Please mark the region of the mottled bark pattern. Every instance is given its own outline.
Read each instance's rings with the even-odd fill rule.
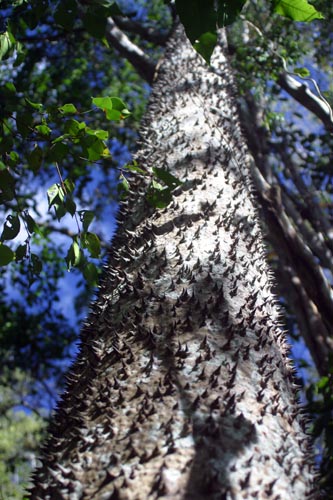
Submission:
[[[154,166],[167,168],[185,183],[177,189],[172,205],[163,211],[153,211],[142,196],[146,181],[144,176],[136,181],[135,192],[122,209],[121,222],[98,299],[82,334],[81,352],[69,378],[69,385],[57,412],[41,467],[37,472],[31,496],[35,499],[119,499],[123,500],[170,499],[181,500],[259,499],[302,500],[311,497],[312,474],[303,419],[299,412],[293,380],[293,371],[286,356],[284,335],[279,325],[279,311],[271,290],[271,277],[268,269],[249,176],[247,152],[241,133],[233,93],[233,79],[222,49],[217,51],[214,62],[220,77],[195,53],[178,28],[160,66],[142,134],[143,142],[138,158],[139,163],[149,169]]]

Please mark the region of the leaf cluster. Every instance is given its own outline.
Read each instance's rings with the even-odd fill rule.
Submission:
[[[217,29],[227,26],[235,22],[238,18],[247,0],[218,0],[216,3],[215,0],[176,0],[175,5],[180,19],[185,28],[186,33],[189,39],[195,48],[204,58],[209,63],[212,54],[217,42]],[[293,2],[285,0],[273,0],[270,2],[271,14],[275,13],[285,17],[294,21],[309,22],[315,19],[320,19],[324,17],[315,7],[306,0],[293,0]]]
[[[54,166],[59,175],[60,182],[53,185],[47,190],[49,209],[54,208],[56,217],[60,221],[67,213],[76,219],[78,230],[78,235],[83,247],[88,249],[91,257],[98,259],[100,246],[98,235],[86,232],[87,220],[91,221],[91,211],[84,210],[78,211],[74,199],[75,181],[75,171],[63,181],[60,171],[63,164],[83,163],[86,165],[108,159],[112,156],[106,143],[110,135],[106,130],[91,128],[86,121],[87,113],[94,113],[93,109],[82,112],[72,103],[48,107],[19,96],[13,84],[7,83],[3,89],[6,99],[1,111],[0,122],[3,134],[0,138],[0,152],[2,159],[0,163],[0,200],[6,209],[11,211],[7,217],[0,238],[0,265],[5,266],[14,260],[18,261],[28,259],[31,281],[41,273],[42,262],[30,249],[31,238],[35,235],[44,236],[38,224],[31,215],[24,196],[16,188],[18,178],[27,171],[33,176],[37,176],[44,162]],[[92,99],[92,106],[104,112],[107,120],[120,121],[128,117],[130,113],[121,99],[117,97],[97,97]],[[72,256],[77,243],[75,236],[67,258],[68,267],[77,266],[91,271],[83,273],[91,285],[96,283],[97,269],[94,263],[83,260],[83,253],[80,249],[80,258]],[[13,241],[20,233],[21,227],[26,233],[25,241],[13,249],[3,242]],[[20,152],[20,141],[25,141],[31,145],[24,157]],[[83,235],[81,235],[79,222],[83,223]]]

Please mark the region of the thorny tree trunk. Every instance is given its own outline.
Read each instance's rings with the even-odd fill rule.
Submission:
[[[154,499],[159,498],[200,500],[219,499],[310,499],[313,476],[308,452],[309,444],[297,403],[292,369],[287,358],[284,335],[279,326],[279,311],[271,290],[271,277],[266,263],[260,226],[248,171],[248,154],[239,128],[232,76],[222,50],[217,50],[214,63],[221,77],[209,69],[192,49],[179,28],[168,46],[157,76],[143,131],[143,143],[138,158],[139,164],[147,168],[155,166],[167,168],[185,183],[176,190],[173,204],[163,211],[154,212],[144,199],[145,176],[136,181],[135,192],[123,207],[120,226],[98,298],[82,334],[81,352],[70,375],[68,388],[59,407],[32,491],[33,499]]]

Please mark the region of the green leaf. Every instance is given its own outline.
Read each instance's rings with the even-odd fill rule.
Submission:
[[[63,203],[62,202],[60,203],[56,203],[54,204],[56,215],[59,222],[63,216],[66,215],[67,211],[67,210]]]
[[[81,238],[84,248],[87,248],[92,258],[97,258],[100,256],[100,252],[101,246],[100,241],[98,237],[95,233],[87,232],[82,234]]]
[[[4,225],[4,227],[3,231],[1,235],[1,241],[14,239],[19,233],[20,231],[20,220],[18,216],[19,215],[8,215]]]
[[[13,261],[15,257],[15,253],[7,246],[3,244],[0,241],[0,266],[4,266],[8,265],[11,261]]]
[[[12,149],[14,145],[13,137],[12,135],[9,135],[0,137],[0,153],[4,154],[8,154],[8,152]]]
[[[115,107],[111,110],[107,110],[106,113],[106,118],[110,120],[117,121],[126,119],[131,113],[130,112],[126,107],[124,107],[121,109],[117,109],[117,107],[120,107],[119,102],[123,102],[119,99],[115,98],[111,98],[112,100],[117,99],[117,106]],[[123,106],[125,106],[123,103]]]
[[[69,31],[72,31],[75,21],[77,17],[77,5],[75,0],[66,0],[66,2],[63,1],[59,2],[58,6],[54,14],[54,18],[55,22]]]
[[[299,68],[297,68],[293,69],[293,73],[297,74],[298,75],[303,78],[310,77],[310,72],[307,68],[301,67]]]
[[[329,384],[329,382],[330,380],[328,376],[323,376],[317,383],[317,388],[318,390],[322,390],[326,388]]]
[[[71,193],[73,192],[75,188],[75,184],[74,183],[70,178],[66,178],[64,181],[64,185],[66,189],[67,193]]]
[[[26,223],[27,227],[28,230],[30,234],[36,233],[40,235],[42,235],[42,232],[37,224],[28,212],[23,213],[23,217]]]
[[[68,145],[63,143],[64,142],[56,142],[59,138],[54,141],[52,146],[48,152],[48,157],[49,161],[54,162],[61,162],[69,153],[69,147]]]
[[[16,93],[16,89],[15,85],[11,82],[7,82],[4,86],[4,88],[6,91],[6,92],[14,94]]]
[[[71,196],[67,196],[65,200],[64,205],[67,211],[68,211],[73,217],[76,212],[76,205],[74,201]]]
[[[57,196],[58,198],[59,192],[59,188],[60,188],[59,184],[54,184],[47,190],[47,195],[48,199],[49,209],[56,201]]]
[[[1,113],[4,117],[11,115],[11,112],[17,110],[17,92],[15,86],[11,82],[5,83],[7,84],[2,83],[0,87],[0,98],[2,102],[1,109]]]
[[[106,118],[111,121],[119,121],[123,119],[123,113],[117,110],[106,110]]]
[[[43,109],[43,105],[40,103],[35,103],[26,98],[25,97],[25,101],[34,109],[41,112]]]
[[[117,190],[120,196],[120,199],[124,199],[129,191],[129,183],[125,176],[122,174],[120,174],[119,178],[119,182],[117,186]]]
[[[50,209],[53,205],[55,208],[56,215],[59,221],[67,212],[67,210],[64,204],[65,194],[64,190],[60,184],[53,184],[47,191],[47,192],[49,207]]]
[[[164,182],[169,188],[173,189],[183,184],[183,182],[178,179],[165,169],[157,167],[153,167],[153,171],[156,177],[160,180]]]
[[[29,244],[25,243],[18,246],[15,253],[16,261],[20,261],[27,257],[28,251],[28,245]]]
[[[29,167],[32,172],[37,173],[41,166],[43,158],[43,152],[41,148],[37,145],[36,145],[33,150],[29,153],[28,158],[27,157]]]
[[[90,262],[83,268],[83,275],[87,281],[90,286],[97,286],[99,273],[98,274],[98,269],[96,265]]]
[[[35,127],[35,130],[41,135],[45,137],[48,137],[50,135],[51,131],[51,130],[47,125],[43,124]]]
[[[216,45],[217,41],[217,34],[215,33],[207,32],[203,34],[198,38],[198,39],[193,45],[193,46],[198,53],[203,57],[208,64],[209,64],[211,56]]]
[[[115,4],[105,0],[104,1],[90,0],[89,2],[89,6],[82,17],[83,22],[84,26],[88,33],[95,37],[99,39],[105,38],[106,26],[107,22],[107,18],[114,15],[121,15],[119,10]]]
[[[11,151],[9,155],[9,162],[8,162],[11,167],[15,167],[19,161],[20,158],[19,157],[18,153],[14,151]]]
[[[186,34],[193,45],[196,49],[203,57],[209,63],[213,51],[216,45],[217,39],[217,27],[223,27],[234,22],[239,15],[247,0],[219,0],[216,2],[213,0],[176,0],[176,9],[181,21],[184,26]]]
[[[110,150],[105,146],[103,151],[101,155],[101,158],[106,159],[110,159],[112,156]]]
[[[60,201],[63,202],[65,198],[66,194],[62,186],[60,185],[59,184],[58,196]]]
[[[110,97],[94,97],[96,98],[92,98],[92,101],[95,106],[104,111],[108,110],[112,110],[113,106],[112,101]]]
[[[100,159],[104,156],[105,149],[105,145],[103,141],[97,137],[95,136],[88,136],[84,138],[83,138],[80,143],[83,149],[84,153],[85,156],[91,161],[96,161]]]
[[[147,193],[147,200],[153,207],[161,209],[166,207],[172,200],[172,191],[169,187],[164,187],[160,184],[153,180],[152,183]]]
[[[62,142],[66,139],[68,139],[72,136],[68,133],[64,134],[58,137],[52,141],[52,144],[64,143]]]
[[[102,140],[106,140],[109,138],[109,134],[107,131],[98,129],[96,130],[86,127],[86,133],[90,135],[93,135],[97,137]]]
[[[70,114],[74,114],[78,113],[78,111],[76,107],[73,104],[69,103],[70,104],[66,104],[58,108],[58,109],[62,114],[66,115]]]
[[[33,113],[29,110],[26,109],[23,113],[18,113],[16,117],[16,124],[18,132],[25,138],[31,133],[33,126],[34,120]]]
[[[72,267],[73,267],[77,266],[80,262],[82,255],[82,250],[81,250],[77,241],[73,241],[73,242],[68,251],[67,255],[65,259],[67,264],[68,270]]]
[[[184,26],[187,35],[192,44],[198,40],[202,34],[208,32],[215,33],[217,24],[217,14],[215,10],[215,4],[214,0],[194,0],[190,1],[186,0],[176,0],[175,4],[177,12],[181,21]]]
[[[214,0],[176,0],[176,8],[181,21],[183,23],[186,33],[192,44],[198,41],[203,34],[207,33],[216,34],[216,26],[223,27],[232,23],[236,20],[247,0],[218,0],[216,13]],[[307,0],[273,0],[273,11],[292,20],[307,22],[317,19],[323,19],[324,17],[313,5],[309,4]],[[212,51],[212,44],[209,50]]]
[[[80,122],[74,119],[70,119],[66,121],[64,128],[65,133],[69,134],[71,136],[77,136],[80,132],[86,128],[86,126],[85,122]]]
[[[164,186],[155,180],[153,180],[148,190],[147,197],[148,202],[153,206],[157,208],[165,208],[172,200],[172,191],[178,186],[182,185],[184,183],[178,179],[169,172],[163,168],[153,167],[153,171],[156,178],[163,182],[167,187]]]
[[[89,210],[82,210],[78,212],[80,220],[82,223],[83,231],[86,232],[87,232],[89,227],[93,220],[95,216],[94,212]]]
[[[295,21],[305,22],[309,22],[315,19],[322,19],[325,17],[318,11],[317,11],[313,5],[309,4],[307,0],[273,0],[273,11],[283,16]]]
[[[11,56],[14,50],[15,46],[15,38],[13,41],[13,39],[8,31],[4,33],[0,34],[0,60],[4,60]]]
[[[122,112],[125,110],[127,110],[126,107],[125,103],[119,98],[117,97],[111,97],[112,107],[112,109],[117,110]]]
[[[5,201],[12,201],[15,196],[15,185],[16,181],[15,179],[10,173],[7,169],[3,170],[0,170],[0,203],[3,203]]]
[[[67,212],[67,209],[65,203],[66,194],[64,189],[61,185],[56,183],[51,186],[47,191],[47,196],[48,198],[49,210],[53,205],[55,208],[56,215],[59,221]]]
[[[31,270],[33,275],[38,275],[41,273],[42,269],[42,262],[38,256],[38,255],[35,254],[33,252],[31,255]]]
[[[92,99],[94,105],[105,112],[107,119],[117,121],[124,119],[132,113],[127,109],[125,104],[120,98],[116,97],[97,97]]]
[[[142,174],[146,174],[146,173],[143,169],[139,167],[137,162],[134,159],[133,163],[129,164],[126,164],[124,168],[129,169],[127,170],[137,172]]]
[[[107,10],[108,16],[113,16],[115,15],[122,16],[124,15],[116,3],[112,0],[93,0],[93,4],[101,6],[106,8]]]
[[[102,39],[105,35],[107,20],[107,16],[104,9],[101,10],[95,7],[96,8],[89,9],[86,14],[82,16],[83,24],[88,33],[94,37],[100,39]]]

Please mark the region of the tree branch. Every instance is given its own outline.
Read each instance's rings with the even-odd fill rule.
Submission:
[[[326,325],[333,325],[333,293],[320,267],[316,262],[312,253],[308,246],[297,232],[286,213],[279,198],[279,195],[274,188],[267,183],[257,167],[253,164],[253,175],[258,192],[270,221],[269,225],[271,234],[274,227],[274,238],[278,238],[280,243],[276,248],[281,248],[281,242],[285,242],[290,258],[291,262],[297,274],[302,280],[303,285],[306,290],[308,295],[321,312],[322,316],[325,321]]]
[[[280,285],[284,283],[283,291],[291,310],[295,315],[299,328],[300,332],[307,347],[310,352],[317,370],[320,375],[326,375],[328,368],[328,358],[329,354],[332,350],[332,338],[330,338],[329,332],[316,306],[309,297],[304,288],[300,279],[296,274],[293,268],[288,264],[288,260],[285,255],[281,260],[282,265],[279,265],[275,272],[279,279]]]
[[[283,204],[289,217],[292,219],[297,228],[297,229],[309,246],[313,254],[317,256],[320,260],[322,265],[327,268],[333,273],[333,259],[332,252],[327,247],[324,236],[321,231],[316,232],[313,228],[309,221],[304,219],[298,210],[286,189],[285,185],[282,185],[282,191]]]
[[[332,132],[333,130],[333,125],[332,112],[328,105],[311,91],[307,84],[298,82],[296,79],[286,73],[282,73],[278,80],[278,84],[292,96],[296,100],[306,108],[317,116],[324,124],[327,129]]]
[[[112,18],[108,18],[107,24],[106,37],[107,41],[123,56],[132,64],[141,77],[147,81],[150,85],[152,83],[155,71],[155,65],[145,54],[139,47],[129,40],[129,39],[116,25]]]
[[[279,155],[285,167],[286,174],[289,174],[296,188],[300,194],[300,198],[306,206],[306,217],[318,233],[323,233],[328,247],[333,251],[333,244],[330,237],[331,225],[327,219],[325,212],[321,207],[318,199],[318,195],[313,191],[313,188],[307,186],[295,163],[292,158],[292,155],[288,153],[288,147],[285,140],[281,143],[275,143],[274,148]]]
[[[162,34],[160,30],[156,30],[152,28],[146,27],[139,23],[127,18],[120,16],[114,16],[113,19],[116,24],[121,30],[125,30],[138,35],[145,40],[153,43],[159,45],[164,46],[169,38],[169,33]]]
[[[321,213],[319,228],[318,225],[317,212],[321,208],[312,197],[311,201],[315,206],[311,205],[310,224],[309,231],[304,220],[302,227],[299,227],[302,212],[296,201],[308,200],[311,194],[303,183],[296,167],[293,171],[295,178],[291,177],[295,187],[295,198],[286,204],[286,195],[290,196],[290,192],[281,194],[279,186],[280,180],[270,167],[267,133],[261,125],[261,121],[256,103],[246,100],[240,108],[242,120],[252,154],[255,160],[252,166],[253,177],[268,231],[267,237],[277,255],[279,262],[278,268],[286,272],[280,272],[278,281],[281,295],[286,297],[295,313],[297,323],[301,333],[309,349],[312,353],[319,373],[327,366],[327,354],[330,350],[333,336],[332,321],[333,298],[331,289],[322,270],[329,257],[329,243],[325,237],[325,216]],[[281,160],[284,165],[288,159],[286,170],[290,169],[291,155],[282,154]],[[315,239],[313,228],[319,232]],[[280,149],[285,153],[286,145]],[[312,221],[312,215],[316,220]]]

